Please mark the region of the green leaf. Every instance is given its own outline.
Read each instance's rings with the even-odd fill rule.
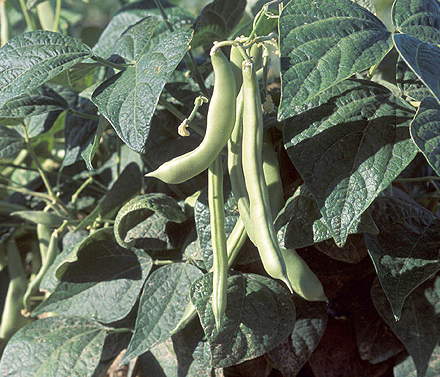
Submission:
[[[152,273],[147,281],[141,297],[133,336],[123,360],[126,362],[148,351],[153,347],[171,337],[171,334],[181,319],[190,300],[189,294],[192,283],[203,275],[201,271],[196,267],[189,264],[181,263],[174,263],[170,265],[162,267]]]
[[[0,123],[9,125],[22,123],[24,118],[66,109],[68,105],[64,98],[48,86],[43,86],[28,94],[25,94],[6,103],[0,110]]]
[[[273,350],[268,353],[267,355],[275,369],[279,370],[283,376],[296,376],[309,358],[318,345],[326,329],[328,316],[326,309],[327,304],[307,301],[295,295],[294,300],[297,313],[297,317],[293,331],[291,336]]]
[[[410,132],[413,140],[425,157],[436,173],[440,176],[440,105],[438,101],[432,97],[428,97],[422,101],[414,118],[410,125]]]
[[[136,302],[143,285],[152,267],[152,259],[142,250],[121,248],[115,241],[111,229],[106,229],[106,239],[95,240],[80,248],[77,253],[77,261],[68,265],[53,293],[33,311],[32,315],[38,315],[47,312],[53,312],[69,316],[79,316],[93,318],[104,323],[110,323],[122,319],[127,316]]]
[[[380,230],[379,236],[366,235],[365,238],[369,253],[378,275],[381,284],[391,305],[395,318],[400,318],[402,308],[406,298],[414,289],[440,270],[440,256],[438,251],[440,246],[440,219],[408,197],[403,193],[394,188],[388,195],[378,198],[374,205],[373,215]]]
[[[228,298],[224,322],[219,331],[217,331],[211,305],[212,285],[212,274],[206,274],[191,286],[191,301],[195,305],[212,352],[212,362],[214,367],[225,367],[237,364],[262,355],[273,349],[285,339],[286,339],[293,330],[295,322],[295,309],[292,301],[289,292],[273,279],[253,274],[242,274],[230,276],[228,280]]]
[[[440,59],[440,48],[433,44],[425,42],[406,34],[393,34],[393,41],[400,55],[417,76],[430,90],[436,98],[440,101],[440,69],[438,63]]]
[[[426,42],[435,43],[439,43],[440,39],[440,5],[438,0],[396,0],[393,5],[392,10],[392,16],[393,24],[399,32],[409,34]]]
[[[395,321],[390,307],[386,297],[381,288],[377,280],[373,286],[371,292],[374,304],[379,313],[394,333],[402,342],[415,363],[418,377],[424,377],[432,354],[440,338],[440,316],[439,312],[440,292],[440,277],[428,281],[422,286],[416,289],[408,298],[403,309],[401,317],[399,321]]]
[[[25,146],[22,136],[15,130],[4,126],[0,126],[0,159],[4,159],[13,160],[18,154]]]
[[[148,194],[136,196],[124,205],[119,211],[116,217],[114,227],[114,233],[116,241],[122,246],[132,246],[136,243],[134,239],[129,242],[124,241],[129,230],[155,213],[164,217],[169,221],[180,223],[186,220],[186,216],[176,200],[162,193],[154,193],[152,194]]]
[[[148,17],[126,31],[121,37],[119,51],[132,61],[134,65],[121,72],[102,83],[93,93],[92,100],[97,106],[100,112],[112,125],[119,137],[131,148],[140,153],[145,153],[145,146],[150,130],[150,123],[162,91],[170,76],[186,53],[192,36],[192,31],[180,30],[165,33],[157,43],[150,43],[158,23],[153,17]]]
[[[114,52],[117,47],[119,38],[129,28],[148,16],[154,18],[157,26],[154,32],[156,36],[168,30],[158,9],[145,8],[144,2],[137,2],[123,8],[116,13],[102,33],[97,43],[93,48],[93,52],[97,55],[102,57],[109,58]],[[186,27],[191,25],[193,21],[191,15],[182,8],[176,7],[168,7],[166,11],[169,22],[177,29],[182,27]]]
[[[369,11],[374,14],[376,13],[375,2],[375,0],[353,0],[353,2],[361,6]]]
[[[13,216],[17,216],[23,219],[31,222],[36,224],[40,224],[55,228],[60,226],[63,222],[65,220],[56,214],[43,211],[17,211],[10,214]]]
[[[348,0],[319,0],[311,2],[307,0],[295,0],[289,2],[285,7],[279,19],[280,35],[282,90],[282,98],[278,113],[278,120],[285,119],[295,115],[294,107],[308,102],[327,89],[348,78],[353,74],[367,69],[371,66],[380,62],[392,46],[390,35],[383,23],[367,10]]]
[[[319,211],[319,209],[312,195],[305,185],[301,185],[295,192],[292,197],[287,200],[285,206],[280,212],[275,220],[275,228],[278,229],[278,238],[282,247],[287,249],[294,248],[300,248],[312,245],[332,238],[332,234],[325,224]],[[349,234],[364,233],[368,233],[377,234],[378,230],[368,211],[361,214],[361,222],[349,229]]]
[[[116,181],[108,192],[101,199],[94,210],[78,225],[78,228],[84,228],[93,223],[97,218],[108,219],[129,199],[140,191],[142,182],[142,178],[141,173],[137,164],[131,163],[123,170]]]
[[[408,66],[403,59],[399,56],[397,61],[396,68],[396,82],[398,87],[404,95],[408,96],[418,101],[422,101],[424,98],[432,95],[431,91],[423,84],[417,76]]]
[[[215,41],[219,41],[227,39],[231,32],[241,19],[244,13],[246,6],[246,0],[214,0],[203,8],[199,16],[194,24],[194,29],[195,31],[193,40],[191,43],[192,49],[202,45],[208,47],[212,47],[211,44]]]
[[[0,107],[10,100],[27,93],[35,89],[75,64],[91,56],[91,51],[88,46],[76,39],[63,34],[47,31],[38,30],[24,33],[12,39],[0,49]]]
[[[331,89],[333,97],[325,103],[309,110],[291,119],[284,128],[284,144],[290,158],[301,175],[317,203],[326,225],[338,246],[342,246],[351,230],[359,224],[361,216],[374,200],[400,173],[413,159],[418,151],[410,139],[408,129],[409,120],[413,117],[413,111],[411,107],[395,96],[386,88],[368,81],[348,80]],[[322,99],[317,96],[316,103],[321,103]],[[330,96],[326,92],[323,97]]]
[[[97,133],[99,120],[97,119],[85,119],[77,115],[70,113],[68,113],[66,117],[64,129],[65,141],[65,154],[62,165],[63,167],[71,165],[78,161],[82,158],[86,159],[88,155],[92,156],[91,149]],[[84,100],[79,102],[75,110],[94,115],[96,114],[96,108],[89,100]]]
[[[49,376],[64,377],[91,377],[99,363],[100,355],[103,351],[105,339],[110,330],[98,323],[84,318],[66,317],[51,317],[32,322],[18,331],[7,344],[0,362],[0,375],[14,377],[45,377]]]
[[[394,377],[417,377],[417,373],[416,366],[412,358],[408,356],[408,358],[399,364],[394,367]],[[425,377],[436,377],[440,375],[440,366],[439,362],[440,358],[440,344],[434,350],[431,356],[426,372]]]

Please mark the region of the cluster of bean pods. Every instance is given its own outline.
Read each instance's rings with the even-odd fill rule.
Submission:
[[[215,44],[211,51],[211,60],[215,78],[214,88],[208,111],[206,133],[200,145],[192,151],[168,161],[146,176],[158,178],[168,184],[177,184],[190,179],[208,169],[208,196],[213,254],[213,279],[212,308],[217,329],[220,329],[226,308],[228,271],[248,236],[257,248],[264,268],[268,275],[285,283],[289,290],[311,301],[327,301],[320,281],[294,249],[283,249],[279,245],[274,227],[274,217],[284,205],[283,195],[277,157],[270,143],[265,142],[263,135],[263,117],[257,69],[265,69],[261,56],[262,47],[256,43],[244,48],[242,44],[230,41]],[[227,144],[228,154],[228,168],[233,194],[236,200],[240,216],[227,240],[224,225],[223,168],[220,153]],[[195,314],[195,308],[190,305],[176,331],[183,327]],[[232,47],[229,60],[222,51],[221,46],[229,43]]]

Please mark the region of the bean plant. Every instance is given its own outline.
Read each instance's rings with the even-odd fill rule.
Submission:
[[[434,377],[440,374],[440,0],[293,0],[289,1],[223,0],[136,0],[0,0],[0,336],[1,346],[0,375],[6,377],[60,377],[147,376],[170,377],[228,376],[343,377]]]

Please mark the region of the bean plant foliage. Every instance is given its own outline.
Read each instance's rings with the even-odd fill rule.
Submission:
[[[95,377],[116,375],[174,377],[195,376],[435,377],[440,372],[440,0],[298,0],[282,1],[228,0],[62,1],[0,0],[0,265],[1,345],[0,376],[11,377]],[[275,243],[303,265],[292,268],[293,293],[282,280],[274,279],[259,258],[258,228],[250,234],[246,222],[238,248],[229,256],[223,293],[227,303],[219,322],[214,293],[218,290],[216,228],[206,170],[177,185],[146,175],[173,158],[195,149],[204,138],[213,89],[220,79],[212,73],[211,52],[218,48],[228,57],[234,47],[256,67],[261,103],[264,177],[258,181],[267,187],[270,202],[264,201]],[[227,144],[215,161],[223,162],[222,205],[224,212],[223,235],[230,246],[244,217],[227,164]],[[301,288],[321,283],[326,296],[311,298]],[[234,99],[243,79],[240,65],[233,70],[239,84]],[[266,175],[266,162],[277,173],[272,182]]]

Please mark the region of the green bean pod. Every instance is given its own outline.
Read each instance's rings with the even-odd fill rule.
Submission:
[[[10,281],[5,301],[1,319],[0,332],[0,339],[7,340],[29,320],[22,316],[21,311],[23,308],[23,297],[28,283],[22,261],[14,239],[12,239],[7,242],[8,269]]]
[[[236,88],[235,77],[229,61],[219,48],[214,47],[211,51],[211,60],[215,77],[215,82],[213,94],[210,103],[207,118],[207,126],[205,135],[200,145],[192,151],[177,157],[163,164],[153,172],[146,174],[147,177],[154,177],[159,179],[168,184],[178,184],[188,180],[199,174],[208,168],[219,154],[228,141],[234,126],[235,114],[235,106]]]
[[[236,83],[236,88],[238,91],[242,84],[242,71],[241,69],[244,58],[238,47],[233,45],[232,47],[231,45],[230,58],[231,66],[235,77]]]
[[[267,188],[265,184],[262,163],[263,128],[261,103],[256,74],[252,62],[245,61],[242,68],[243,74],[243,98],[244,102],[243,117],[242,167],[246,186],[249,197],[249,221],[245,222],[246,230],[257,247],[265,270],[271,277],[281,280],[292,290],[287,274],[285,263],[274,231]]]
[[[221,157],[217,157],[209,168],[208,173],[208,200],[210,211],[211,239],[213,251],[213,279],[212,308],[217,329],[220,329],[221,323],[226,309],[227,293],[228,264],[227,245],[225,230],[224,200],[223,193],[223,171]]]
[[[281,252],[285,263],[288,277],[294,291],[303,298],[309,301],[328,301],[323,289],[322,285],[318,278],[296,251],[295,249],[287,249],[281,248]],[[268,140],[263,143],[263,167],[265,183],[268,188],[270,203],[272,210],[272,215],[275,217],[284,206],[283,191],[277,156],[272,145]]]
[[[31,296],[38,292],[40,284],[44,276],[55,259],[59,251],[58,247],[59,233],[58,228],[52,232],[47,250],[47,253],[45,257],[42,261],[42,265],[38,273],[30,283],[23,298],[23,303],[25,308],[28,309],[29,307]]]

